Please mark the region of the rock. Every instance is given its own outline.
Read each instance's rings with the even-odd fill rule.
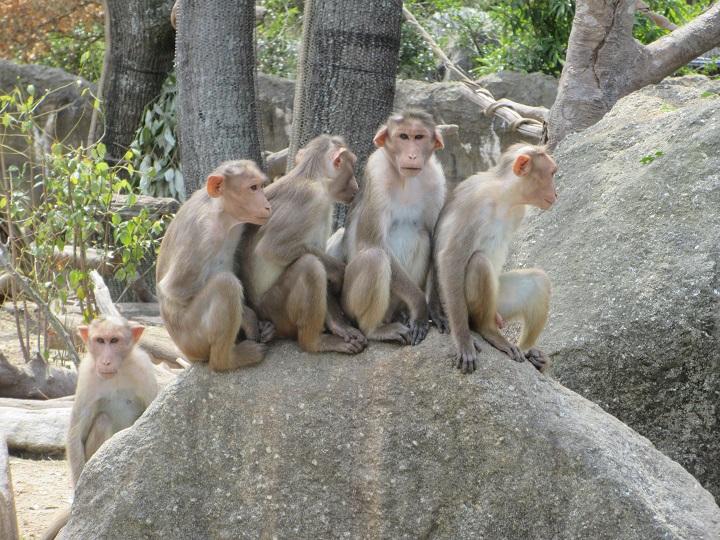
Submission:
[[[51,91],[36,111],[39,118],[49,118],[49,113],[57,111],[56,121],[42,127],[49,130],[50,142],[61,139],[66,145],[75,146],[86,143],[92,114],[93,94],[96,94],[95,86],[81,77],[68,73],[62,69],[38,65],[17,64],[7,60],[0,59],[0,93],[9,93],[17,86],[26,94],[27,85],[35,86],[35,98],[39,99],[46,91]],[[17,151],[25,152],[28,148],[24,141],[10,135],[4,142]],[[22,166],[24,159],[15,152],[5,151],[6,166],[15,165]]]
[[[530,220],[517,244],[516,265],[544,267],[555,285],[549,324],[539,344],[553,356],[553,374],[562,383],[595,402],[646,437],[695,475],[716,498],[720,497],[720,181],[720,82],[697,76],[666,80],[623,98],[599,123],[562,141],[555,154],[559,164],[558,182],[559,200],[555,208]]]
[[[507,71],[502,71],[497,73],[483,76],[476,80],[479,84],[490,91],[495,99],[507,98],[518,103],[533,106],[543,106],[547,108],[551,108],[556,98],[558,84],[558,80],[552,76],[540,72],[532,73],[526,73]]]
[[[266,361],[257,367],[227,374],[212,374],[205,365],[197,365],[164,391],[132,428],[117,435],[99,450],[83,471],[64,538],[538,538],[717,538],[720,533],[720,508],[692,476],[653,447],[651,443],[590,402],[535,371],[529,363],[517,364],[486,346],[477,372],[465,377],[450,366],[451,339],[433,332],[420,346],[400,348],[375,344],[358,357],[304,354],[287,341],[273,346]]]
[[[446,176],[452,182],[456,182],[493,165],[502,151],[510,145],[523,139],[515,132],[511,131],[505,122],[496,117],[486,117],[478,105],[468,98],[470,90],[461,83],[427,83],[411,80],[398,80],[394,105],[397,110],[408,107],[420,107],[431,113],[438,124],[458,124],[459,134],[446,140],[446,148],[437,154],[444,167]],[[260,115],[265,148],[268,152],[275,152],[288,147],[293,104],[294,81],[258,73],[258,94]],[[540,74],[527,74],[505,73],[499,79],[505,91],[497,93],[496,98],[505,97],[522,103],[523,92],[529,96],[543,96],[546,101],[551,87],[556,89],[558,83],[551,77]],[[530,105],[543,104],[547,101],[537,102],[533,101]]]
[[[9,464],[9,460],[7,446],[1,432],[0,434],[0,538],[7,540],[16,540],[18,537],[18,528],[17,523],[12,480]]]

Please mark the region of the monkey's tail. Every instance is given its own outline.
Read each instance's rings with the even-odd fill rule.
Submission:
[[[341,227],[327,240],[326,245],[326,253],[335,258],[342,261],[346,259],[343,247],[343,243],[345,230],[346,229]]]
[[[41,540],[54,540],[62,529],[67,523],[69,519],[71,507],[69,506],[60,510],[56,514],[52,522],[41,537]]]

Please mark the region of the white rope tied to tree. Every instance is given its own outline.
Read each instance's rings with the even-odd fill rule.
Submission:
[[[490,91],[480,86],[476,81],[472,80],[468,74],[453,62],[449,58],[407,8],[403,6],[403,14],[406,20],[420,35],[426,42],[430,48],[448,69],[457,74],[462,82],[468,87],[468,98],[480,106],[486,115],[490,116],[495,115],[505,121],[511,129],[526,137],[538,140],[542,140],[544,121],[538,119],[537,115],[544,119],[547,109],[518,104],[506,99],[496,100]],[[525,111],[532,111],[536,117],[526,117],[519,113]]]

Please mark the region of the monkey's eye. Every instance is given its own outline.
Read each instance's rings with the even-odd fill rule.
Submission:
[[[415,135],[415,140],[420,140],[424,138],[424,135],[420,134],[419,135]]]
[[[409,136],[405,133],[401,133],[400,136],[401,139],[404,140],[409,140]]]
[[[117,337],[113,337],[110,339],[110,343],[113,344],[117,343],[119,341]]]
[[[259,188],[259,186],[257,185],[253,185],[249,188],[253,191],[257,191]]]
[[[96,337],[96,342],[102,344],[106,343],[105,342],[104,338],[100,337],[98,337],[97,339]]]

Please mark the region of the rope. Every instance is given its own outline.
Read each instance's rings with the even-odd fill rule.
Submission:
[[[454,63],[450,59],[407,8],[403,6],[403,14],[406,22],[412,26],[426,42],[429,47],[442,62],[445,67],[459,76],[461,81],[468,89],[468,98],[480,106],[486,116],[497,116],[506,122],[509,126],[510,130],[515,131],[526,137],[541,140],[543,132],[544,123],[535,119],[523,117],[515,111],[509,103],[497,101],[489,90],[480,86],[476,81],[472,80],[468,74]]]

